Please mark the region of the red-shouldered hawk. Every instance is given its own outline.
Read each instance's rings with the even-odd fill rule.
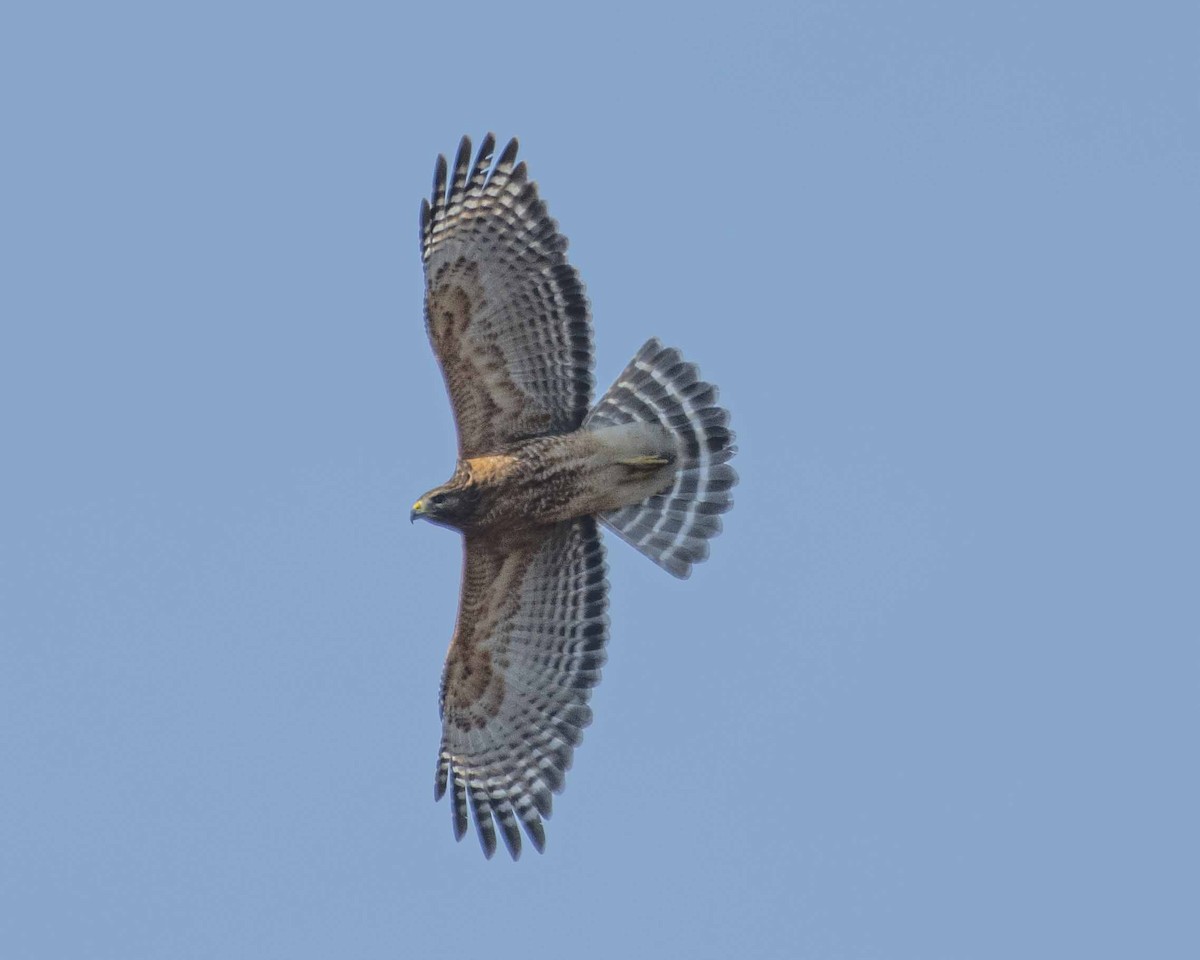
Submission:
[[[460,607],[443,674],[440,704],[444,726],[434,792],[439,799],[450,787],[455,836],[462,839],[471,807],[485,855],[494,854],[497,822],[511,855],[520,856],[521,826],[539,852],[545,843],[543,823],[592,714],[587,701],[601,674],[608,632],[606,565],[597,520],[677,577],[687,577],[721,527],[720,515],[732,507],[734,437],[716,392],[678,352],[650,339],[593,408],[593,350],[590,312],[583,285],[564,255],[567,245],[510,142],[493,165],[494,137],[487,135],[472,163],[470,139],[463,137],[451,172],[444,156],[438,158],[432,196],[421,208],[427,330],[446,382],[458,429],[458,463],[451,479],[418,499],[411,514],[463,533],[464,559]]]

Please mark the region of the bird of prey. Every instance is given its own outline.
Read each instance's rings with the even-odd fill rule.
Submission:
[[[584,285],[564,254],[568,244],[517,156],[515,138],[494,158],[495,138],[488,133],[472,161],[471,141],[464,136],[452,167],[439,155],[431,198],[421,205],[420,232],[426,285],[425,314],[428,335],[444,376],[457,427],[459,456],[451,479],[418,498],[410,515],[461,531],[464,551],[460,605],[443,672],[439,702],[443,726],[434,797],[451,792],[454,834],[461,841],[471,810],[486,857],[496,849],[496,824],[514,860],[521,854],[521,826],[539,853],[545,844],[544,822],[591,716],[590,689],[599,682],[608,633],[606,562],[598,527],[602,524],[676,577],[688,577],[732,505],[734,437],[716,391],[676,350],[649,339],[594,407],[592,326]]]

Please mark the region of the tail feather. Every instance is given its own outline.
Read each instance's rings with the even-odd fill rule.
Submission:
[[[583,422],[585,427],[604,427],[636,422],[662,425],[675,439],[677,463],[674,480],[669,488],[638,503],[602,514],[600,520],[620,537],[677,577],[688,578],[693,564],[708,558],[709,540],[722,530],[721,515],[732,507],[731,489],[737,482],[737,474],[727,462],[737,453],[727,411],[717,405],[718,388],[702,380],[696,366],[683,360],[679,352],[652,339],[645,344]]]

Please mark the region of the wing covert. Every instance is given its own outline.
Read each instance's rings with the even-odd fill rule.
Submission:
[[[566,258],[567,239],[560,234],[523,163],[516,164],[517,140],[511,140],[493,165],[494,136],[486,135],[472,164],[470,138],[463,137],[451,171],[442,155],[437,160],[432,196],[421,208],[422,251],[426,281],[425,317],[428,335],[443,371],[458,430],[460,458],[491,453],[518,439],[577,429],[590,406],[593,388],[593,350],[590,311],[581,280]]]

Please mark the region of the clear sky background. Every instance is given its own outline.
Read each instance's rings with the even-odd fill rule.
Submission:
[[[1200,238],[1200,17],[1194,4],[920,2],[501,4],[10,4],[0,16],[0,439],[0,953],[6,960],[387,957],[982,958],[1200,956],[1197,372]],[[677,346],[720,386],[739,434],[737,505],[708,562],[681,584],[610,536],[612,643],[595,717],[549,825],[547,854],[484,861],[473,834],[456,846],[447,805],[432,802],[439,676],[458,596],[458,537],[407,519],[412,500],[452,470],[453,422],[422,325],[417,216],[437,155],[487,131],[516,136],[590,290],[602,386],[651,334]]]

